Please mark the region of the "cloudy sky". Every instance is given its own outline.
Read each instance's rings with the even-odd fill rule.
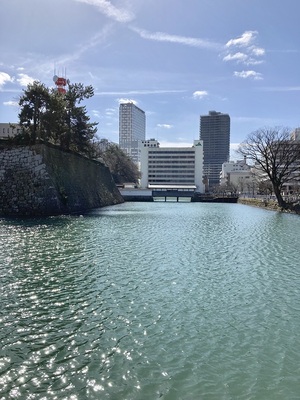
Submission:
[[[16,122],[18,113],[17,101],[26,85],[34,80],[39,80],[49,87],[53,86],[53,74],[66,75],[72,81],[94,86],[95,96],[85,102],[92,121],[98,122],[98,136],[118,143],[118,110],[120,101],[132,100],[146,112],[146,138],[156,138],[163,144],[189,144],[199,137],[199,116],[214,110],[229,114],[231,118],[231,144],[240,143],[250,132],[265,126],[287,126],[292,129],[300,126],[300,26],[299,22],[300,0],[277,1],[273,0],[1,0],[0,49],[0,122]]]

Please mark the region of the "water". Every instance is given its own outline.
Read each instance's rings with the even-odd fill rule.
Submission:
[[[19,221],[10,219],[0,219],[0,341],[0,399],[108,399],[119,400],[270,399],[300,399],[300,280],[299,247],[300,217],[235,204],[156,203],[129,203],[97,210],[81,217],[71,216]]]

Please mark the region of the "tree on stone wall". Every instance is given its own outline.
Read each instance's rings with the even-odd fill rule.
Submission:
[[[14,139],[19,142],[32,144],[38,142],[46,142],[55,144],[66,150],[72,150],[81,153],[88,154],[92,141],[97,130],[96,127],[97,123],[90,122],[90,118],[87,113],[86,107],[80,104],[83,100],[91,97],[94,93],[92,86],[83,86],[83,84],[68,84],[68,89],[66,94],[61,94],[57,90],[48,88],[42,83],[35,81],[26,88],[19,101],[20,110],[19,117],[19,123],[21,127],[21,133]]]
[[[35,81],[27,86],[24,92],[19,101],[20,110],[19,117],[19,123],[22,129],[23,139],[28,141],[30,143],[35,143],[36,141],[41,139],[41,133],[43,130],[43,118],[49,105],[50,98],[50,94],[49,89],[45,87],[45,85],[39,82]]]

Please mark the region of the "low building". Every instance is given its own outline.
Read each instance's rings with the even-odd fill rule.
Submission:
[[[0,123],[0,138],[7,139],[7,138],[12,137],[19,133],[20,133],[20,126],[16,123]]]
[[[141,141],[141,188],[146,189],[161,189],[192,190],[200,193],[204,193],[203,174],[203,140],[195,140],[191,147],[160,147],[159,143],[154,139]]]
[[[240,194],[249,194],[254,195],[257,191],[257,180],[252,170],[251,166],[247,164],[245,157],[243,160],[232,161],[226,162],[222,164],[222,170],[220,174],[220,185],[224,187],[229,187],[236,190]]]

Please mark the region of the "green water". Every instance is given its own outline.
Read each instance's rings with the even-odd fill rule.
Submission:
[[[152,203],[127,203],[94,211],[86,215],[24,220],[0,219],[0,342],[0,399],[104,399],[123,400],[272,399],[300,399],[300,278],[299,245],[300,217],[234,204],[221,204],[156,202]]]

